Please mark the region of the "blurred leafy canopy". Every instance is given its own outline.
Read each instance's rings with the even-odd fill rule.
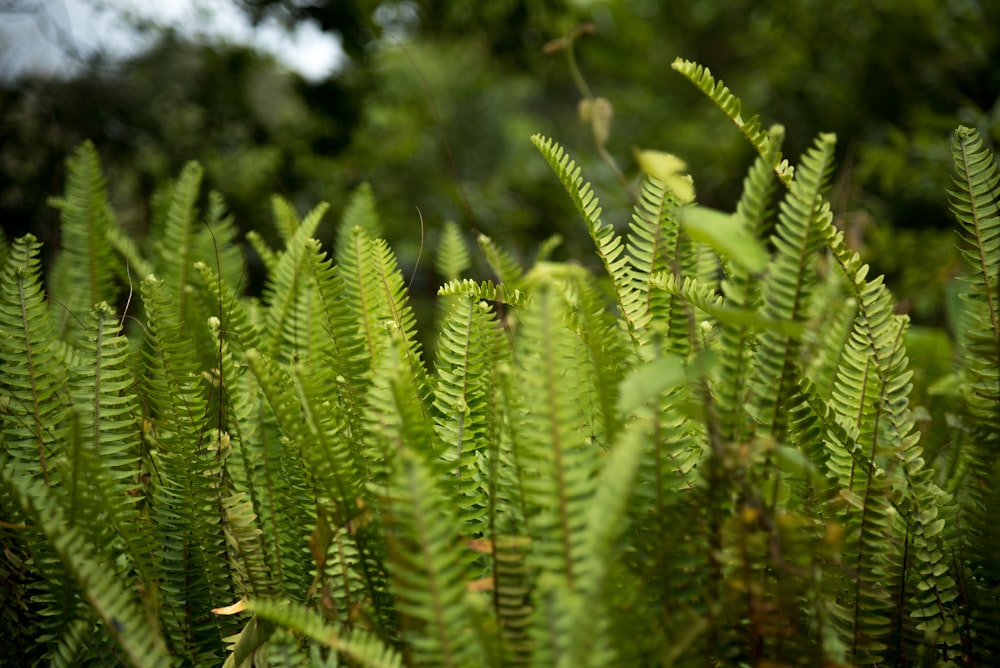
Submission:
[[[631,196],[601,163],[600,150],[613,157],[637,194],[638,175],[633,146],[669,151],[688,161],[703,204],[731,209],[739,193],[739,172],[730,167],[751,159],[738,133],[716,125],[709,103],[665,70],[678,55],[721,71],[749,108],[768,110],[763,126],[779,118],[786,125],[786,154],[801,155],[819,130],[836,130],[840,138],[832,201],[835,216],[853,230],[851,238],[914,308],[915,317],[935,323],[943,321],[943,284],[914,275],[915,261],[892,267],[893,229],[946,228],[948,214],[935,194],[949,167],[946,139],[956,120],[978,129],[988,144],[1000,140],[1000,73],[992,64],[1000,60],[1000,5],[982,0],[848,0],[831,5],[817,1],[704,0],[668,8],[650,0],[565,1],[323,0],[244,0],[238,4],[253,18],[277,17],[290,25],[310,19],[341,38],[349,61],[326,81],[311,84],[280,70],[264,56],[233,46],[194,44],[168,32],[148,54],[68,81],[4,81],[0,154],[0,198],[5,228],[12,236],[30,229],[43,241],[56,241],[55,215],[33,205],[53,191],[62,174],[62,156],[87,137],[100,145],[124,224],[141,231],[154,185],[173,176],[195,154],[204,164],[207,182],[225,194],[241,230],[256,229],[273,242],[265,199],[275,190],[303,208],[321,198],[340,208],[343,194],[368,180],[379,193],[385,228],[406,266],[416,259],[416,206],[431,232],[452,219],[465,231],[501,239],[520,258],[531,257],[538,242],[556,232],[564,238],[562,254],[580,256],[586,242],[561,224],[567,206],[538,185],[541,174],[522,139],[535,131],[559,135],[568,146],[588,147],[591,129],[577,120],[578,92],[561,57],[543,54],[543,45],[587,21],[597,32],[577,40],[576,59],[592,90],[614,108],[609,133],[602,146],[576,152],[607,204],[625,210]],[[903,247],[927,248],[921,232]]]

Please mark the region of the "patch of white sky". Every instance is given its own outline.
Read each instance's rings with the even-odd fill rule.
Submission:
[[[171,28],[179,34],[195,40],[246,45],[271,54],[285,66],[310,80],[320,80],[335,72],[344,62],[345,56],[337,35],[322,32],[314,21],[300,22],[291,30],[272,19],[254,26],[231,0],[0,0],[0,78],[8,79],[27,72],[56,76],[71,76],[85,66],[88,57],[100,53],[113,59],[138,54],[156,39],[156,30],[143,30],[140,26]]]

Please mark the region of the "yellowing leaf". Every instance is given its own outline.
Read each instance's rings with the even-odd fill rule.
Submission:
[[[636,159],[643,172],[661,183],[682,203],[692,202],[695,197],[695,193],[692,176],[683,173],[686,169],[686,163],[678,157],[669,153],[652,150],[636,150]]]

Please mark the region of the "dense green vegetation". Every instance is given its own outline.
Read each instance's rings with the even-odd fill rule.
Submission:
[[[109,665],[593,666],[996,665],[1000,659],[1000,235],[1000,171],[991,145],[1000,140],[1000,4],[970,0],[700,1],[681,8],[643,0],[318,0],[240,0],[250,17],[313,22],[341,37],[349,61],[323,82],[306,82],[254,50],[163,33],[151,51],[61,80],[27,77],[0,83],[0,549],[0,664]]]
[[[571,223],[566,203],[544,187],[544,175],[525,140],[533,131],[560,137],[574,152],[611,211],[627,211],[634,202],[601,161],[576,108],[581,94],[566,65],[565,52],[546,53],[544,45],[584,23],[596,26],[576,42],[575,57],[593,95],[608,99],[616,112],[606,147],[637,192],[641,178],[631,150],[636,146],[670,151],[684,158],[699,185],[701,203],[731,210],[739,197],[741,176],[753,155],[737,133],[719,124],[708,102],[668,71],[677,55],[722,71],[749,107],[786,126],[786,154],[800,156],[820,131],[836,131],[839,138],[831,201],[838,224],[849,228],[852,244],[888,281],[916,322],[938,326],[945,322],[945,286],[959,266],[948,236],[950,218],[938,193],[949,172],[948,136],[958,122],[978,129],[988,144],[1000,141],[999,4],[974,0],[845,0],[834,5],[815,1],[708,0],[670,5],[646,0],[493,0],[486,9],[462,0],[315,0],[241,0],[248,13],[296,22],[309,19],[340,36],[350,61],[326,81],[305,82],[248,49],[194,42],[169,32],[152,51],[124,63],[105,62],[70,80],[26,79],[4,82],[0,110],[0,201],[4,228],[12,238],[31,230],[51,250],[59,244],[55,212],[37,205],[64,182],[63,158],[87,138],[99,145],[119,219],[128,230],[143,236],[149,224],[149,202],[157,184],[174,177],[192,157],[203,165],[207,184],[225,195],[241,235],[254,228],[277,244],[270,227],[268,197],[277,191],[302,210],[323,199],[339,212],[353,190],[366,181],[377,190],[384,231],[409,273],[419,252],[419,209],[432,244],[450,219],[472,236],[480,232],[501,240],[523,261],[533,256],[536,244],[556,232],[564,237],[559,257],[588,257],[588,242]],[[437,282],[421,272],[413,293],[421,307]],[[250,258],[254,292],[262,286],[263,270]],[[934,276],[920,269],[931,262],[941,268]]]
[[[221,195],[201,193],[205,168],[191,162],[154,198],[147,234],[130,236],[115,218],[94,145],[83,143],[70,158],[64,196],[55,199],[64,245],[43,271],[37,237],[3,241],[0,298],[0,503],[3,588],[0,659],[27,663],[167,665],[549,666],[664,665],[994,665],[1000,655],[1000,530],[994,520],[1000,506],[1000,167],[975,130],[961,125],[951,138],[952,182],[939,184],[956,219],[965,275],[951,315],[955,341],[910,330],[892,295],[834,224],[829,197],[838,139],[824,132],[793,162],[783,156],[784,128],[762,126],[704,67],[677,59],[674,68],[712,101],[756,154],[732,213],[703,205],[682,161],[658,150],[635,154],[645,173],[626,231],[610,224],[580,169],[554,140],[535,134],[533,161],[552,171],[541,187],[570,199],[601,269],[552,259],[560,239],[548,240],[525,265],[496,240],[480,234],[472,247],[458,224],[444,226],[433,248],[439,287],[429,364],[408,295],[408,279],[385,240],[371,187],[356,188],[331,232],[332,251],[315,239],[330,207],[322,202],[302,215],[282,196],[271,199],[275,244],[248,236],[268,275],[260,299],[246,294],[246,263]],[[588,111],[601,147],[601,113],[594,98]],[[910,366],[911,347],[937,370]]]

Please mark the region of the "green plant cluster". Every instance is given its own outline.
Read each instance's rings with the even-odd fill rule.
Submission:
[[[715,212],[679,196],[651,169],[626,230],[605,221],[595,193],[558,143],[537,135],[532,140],[580,213],[605,271],[598,277],[574,262],[551,262],[547,243],[529,268],[489,237],[474,240],[493,277],[480,281],[468,276],[473,249],[456,226],[447,226],[436,249],[435,266],[442,277],[433,364],[427,363],[408,298],[407,281],[384,240],[371,189],[358,189],[341,215],[332,253],[313,239],[328,209],[323,203],[301,217],[285,199],[272,199],[280,249],[249,235],[269,274],[262,299],[243,296],[246,266],[221,198],[213,192],[199,209],[202,169],[192,162],[153,204],[149,237],[131,240],[115,223],[94,146],[84,143],[69,162],[65,194],[58,200],[64,245],[43,280],[38,241],[29,235],[4,244],[0,307],[0,577],[0,661],[32,664],[464,666],[749,665],[993,665],[1000,655],[1000,297],[1000,169],[973,129],[958,128],[952,146],[956,177],[949,193],[968,270],[949,369],[917,397],[907,350],[907,319],[833,224],[827,197],[836,137],[823,133],[794,166],[780,156],[783,131],[742,116],[740,101],[704,68],[680,60],[673,65],[721,107],[758,151],[734,213]]]

